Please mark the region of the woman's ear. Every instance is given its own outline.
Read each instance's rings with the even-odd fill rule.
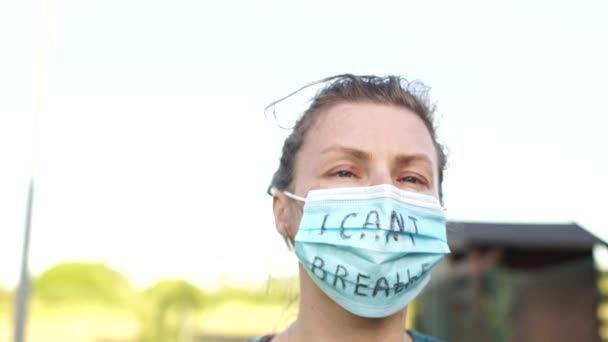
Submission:
[[[275,224],[277,231],[284,239],[289,249],[291,250],[293,246],[293,242],[294,234],[292,230],[293,219],[289,206],[289,198],[282,192],[278,191],[273,194],[273,211],[275,220]]]

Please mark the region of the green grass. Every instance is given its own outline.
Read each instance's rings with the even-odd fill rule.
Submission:
[[[70,309],[66,307],[51,308],[35,300],[29,307],[26,333],[27,341],[64,341],[68,342],[85,341],[97,342],[103,339],[117,340],[127,338],[133,339],[137,336],[138,330],[137,323],[132,314],[128,311],[89,306]],[[10,340],[14,330],[12,314],[0,316],[0,340]]]
[[[31,308],[27,329],[27,342],[59,341],[70,342],[116,342],[137,341],[140,334],[141,323],[133,313],[129,311],[94,307],[76,309],[62,308],[51,309],[36,302]],[[253,337],[282,330],[294,319],[298,304],[256,304],[234,301],[227,301],[207,310],[194,311],[190,314],[188,331],[194,336],[219,336],[237,338]],[[12,336],[12,320],[5,316],[0,318],[0,341],[7,340]],[[175,341],[180,330],[179,317],[174,315],[171,321],[179,329],[167,330],[160,340],[167,341]]]
[[[254,304],[235,301],[225,303],[199,315],[197,321],[196,325],[202,333],[212,335],[237,336],[247,336],[252,337],[276,332],[282,330],[294,320],[297,310],[297,304]]]

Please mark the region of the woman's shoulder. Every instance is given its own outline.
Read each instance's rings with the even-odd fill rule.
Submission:
[[[412,342],[442,342],[442,341],[433,337],[419,333],[415,331],[408,330],[408,332],[412,338]],[[247,342],[269,342],[275,336],[273,335],[266,335],[261,337],[253,339],[248,340]]]
[[[437,339],[428,335],[422,334],[418,332],[410,330],[408,330],[408,332],[412,338],[412,342],[442,342],[442,340]]]

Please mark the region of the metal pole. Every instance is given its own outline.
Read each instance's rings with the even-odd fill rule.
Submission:
[[[47,57],[50,42],[51,0],[43,0],[43,8],[42,10],[43,18],[42,22],[41,47],[39,54],[35,87],[34,94],[34,105],[32,117],[32,124],[31,169],[31,173],[29,182],[24,233],[20,269],[19,283],[15,299],[15,317],[14,342],[23,342],[25,339],[25,330],[30,289],[29,254],[34,200],[35,178],[37,167],[39,140],[39,128],[45,77],[46,77]]]
[[[29,182],[25,228],[21,261],[20,277],[15,306],[15,342],[23,342],[25,333],[25,322],[27,315],[27,307],[30,290],[30,278],[28,266],[29,246],[31,230],[31,222],[33,206],[34,192],[34,177],[32,176]]]

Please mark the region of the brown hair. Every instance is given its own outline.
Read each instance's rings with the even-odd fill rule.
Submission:
[[[439,164],[439,195],[441,201],[443,196],[442,188],[443,172],[446,168],[447,158],[444,146],[437,141],[435,120],[434,116],[435,106],[430,101],[428,95],[430,88],[421,82],[417,81],[410,82],[400,76],[361,76],[349,74],[343,74],[326,78],[309,84],[286,96],[270,104],[266,109],[270,108],[303,89],[316,84],[330,82],[313,97],[310,106],[297,121],[291,133],[286,139],[283,146],[279,166],[272,179],[270,186],[278,190],[286,190],[291,186],[294,176],[294,163],[296,156],[302,145],[309,129],[322,111],[341,103],[355,103],[367,102],[392,105],[408,109],[416,114],[424,123],[430,134],[437,152]]]

